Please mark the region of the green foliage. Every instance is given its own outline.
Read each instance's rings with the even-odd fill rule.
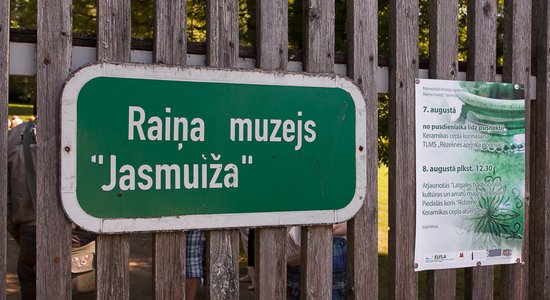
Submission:
[[[36,0],[10,0],[10,28],[27,29],[36,29],[36,8],[37,10]]]
[[[154,0],[131,0],[131,17],[132,25],[131,23],[132,38],[149,39],[153,37],[154,20],[155,16],[154,11]]]
[[[202,42],[206,41],[206,0],[187,0],[187,37],[188,41],[193,42]]]
[[[96,29],[96,19],[97,15],[96,0],[74,0],[72,6],[73,4],[73,31],[78,33],[87,34],[94,34]]]
[[[34,76],[9,76],[9,95],[8,95],[10,103],[23,103],[28,104],[35,103],[36,97],[36,90],[35,88],[36,84],[36,80]]]
[[[379,94],[378,97],[378,156],[379,166],[382,165],[389,166],[389,94]]]

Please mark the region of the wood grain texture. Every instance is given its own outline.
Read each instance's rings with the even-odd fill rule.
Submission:
[[[304,28],[304,54],[303,67],[305,71],[316,73],[332,73],[334,69],[335,39],[335,32],[334,28],[335,16],[335,4],[334,0],[303,0],[303,6]]]
[[[497,0],[468,0],[468,6],[467,10],[468,16],[467,48],[468,46],[467,75],[467,79],[471,81],[494,81],[496,76],[496,12]]]
[[[266,70],[281,70],[286,71],[288,59],[288,1],[282,0],[275,0],[273,1],[261,1],[257,2],[256,12],[257,32],[257,64],[258,68]]]
[[[415,221],[415,163],[414,119],[415,110],[414,101],[415,80],[418,76],[418,15],[419,11],[418,2],[412,1],[399,0],[390,3],[390,77],[389,81],[390,99],[390,140],[389,193],[389,237],[390,299],[418,299],[418,279],[413,266],[414,257]]]
[[[537,0],[532,2],[535,15],[532,28],[536,28],[534,39],[534,64],[536,68],[536,108],[534,115],[533,125],[535,129],[533,140],[536,141],[536,150],[533,158],[536,163],[531,183],[530,224],[529,234],[531,238],[529,242],[529,261],[534,262],[529,265],[529,299],[550,299],[550,224],[549,220],[550,210],[549,202],[550,196],[550,182],[548,178],[550,174],[550,159],[549,155],[550,143],[550,82],[547,77],[550,72],[550,57],[548,53],[550,46],[550,3],[545,0]]]
[[[504,58],[503,81],[507,82],[524,84],[525,88],[525,95],[529,95],[530,88],[529,81],[531,73],[531,25],[532,1],[528,0],[519,0],[517,1],[506,1],[504,9],[504,18],[508,21],[504,23]],[[527,142],[525,151],[526,165],[526,180],[524,212],[525,214],[522,250],[522,264],[506,265],[502,266],[501,271],[501,279],[499,288],[501,299],[511,300],[514,299],[528,299],[529,281],[529,208],[530,194],[529,190],[530,182],[530,171],[533,165],[530,161],[532,148]],[[531,100],[525,102],[526,117],[525,128],[530,128],[531,120]],[[531,132],[526,130],[526,141],[530,140]]]
[[[97,37],[98,41],[96,47],[98,60],[106,62],[124,62],[130,60],[131,26],[131,19],[130,0],[97,0]]]
[[[452,80],[456,79],[458,74],[458,16],[459,0],[437,0],[435,1],[430,1],[430,50],[429,73],[430,78]],[[455,299],[456,295],[456,273],[454,269],[445,270],[427,271],[426,292],[427,298],[435,300],[447,300]]]
[[[222,300],[239,299],[239,264],[239,242],[240,234],[238,230],[212,230],[207,233],[206,257],[207,261],[207,267],[206,274],[209,285],[208,290],[208,298],[212,300]]]
[[[185,273],[186,237],[185,232],[163,232],[154,234],[154,265],[153,269],[154,275],[154,299],[185,299]]]
[[[97,299],[130,299],[129,280],[129,254],[130,250],[129,235],[118,234],[116,235],[98,235],[96,240],[97,248],[97,273],[96,277],[97,291]]]
[[[52,1],[39,0],[37,4],[37,92],[38,118],[40,122],[38,135],[50,138],[40,138],[37,144],[37,197],[36,201],[37,211],[37,250],[37,263],[36,267],[37,285],[37,295],[42,299],[70,299],[71,295],[70,268],[70,240],[71,226],[63,211],[59,196],[60,176],[59,144],[60,128],[60,95],[65,81],[69,74],[71,62],[72,25],[71,14],[71,3],[67,1]]]
[[[160,0],[155,0],[155,6],[154,51],[154,61],[159,64],[180,65],[185,65],[186,61],[187,44],[186,23],[186,9],[187,5],[185,0],[166,1]]]
[[[430,2],[430,47],[429,76],[434,79],[439,79],[456,80],[458,73],[458,18],[459,0],[436,0]]]
[[[367,299],[378,299],[378,181],[378,150],[377,146],[378,128],[377,118],[378,96],[376,90],[376,76],[378,52],[378,2],[372,1],[349,0],[347,4],[348,59],[347,66],[347,75],[354,80],[361,88],[366,104],[366,111],[367,117],[365,154],[367,158],[367,171],[366,194],[363,205],[355,217],[348,222],[348,238],[347,295],[348,299],[362,300]]]
[[[239,253],[239,246],[240,232],[236,229],[222,230],[211,231],[207,233],[206,257],[207,255],[206,273],[208,277],[207,282],[209,283],[208,292],[210,299],[239,299],[239,271],[238,267]],[[207,55],[207,65],[212,67],[225,68],[236,68],[238,59],[239,41],[238,31],[239,29],[238,16],[238,0],[207,0]]]
[[[4,120],[8,119],[8,90],[9,58],[9,34],[10,4],[9,0],[0,2],[0,120]],[[7,191],[7,128],[4,123],[2,130],[0,128],[0,191]],[[7,228],[7,192],[0,193],[0,228]],[[6,266],[7,258],[7,230],[0,230],[0,266]],[[0,300],[5,300],[6,296],[7,280],[6,282],[7,268],[3,267],[0,270]]]
[[[181,231],[179,232],[171,232],[155,233],[154,238],[154,289],[155,299],[185,299],[185,260],[186,238],[185,232]],[[187,52],[186,15],[186,1],[182,0],[171,1],[155,0],[155,19],[154,38],[153,59],[155,63],[173,65],[185,65]]]
[[[287,230],[285,226],[281,228],[264,228],[256,229],[255,248],[255,288],[255,299],[286,299],[286,252]],[[286,71],[288,60],[288,2],[284,0],[277,0],[273,1],[260,1],[256,3],[257,41],[257,65],[259,69]]]
[[[286,299],[286,251],[287,231],[286,226],[282,228],[268,228],[256,229],[255,246],[255,257],[256,259],[254,273],[255,271],[255,299],[277,299],[282,300]]]
[[[301,274],[300,299],[332,299],[332,293],[332,225],[317,225],[319,226],[301,227],[301,261],[300,268]]]
[[[496,0],[468,0],[468,52],[467,79],[471,81],[495,81],[496,75]],[[465,269],[465,299],[493,299],[493,267],[489,266],[484,266],[480,267],[470,268]]]
[[[238,4],[238,0],[208,0],[207,5],[207,22],[206,26],[207,30],[207,66],[223,68],[224,67],[236,67],[239,54],[239,41]]]
[[[303,65],[304,71],[315,73],[332,73],[334,69],[335,30],[334,26],[335,14],[335,0],[304,0],[303,4],[304,26],[304,58]],[[332,291],[332,226],[320,226],[302,227],[301,244],[301,297],[308,299],[331,299]]]
[[[96,245],[97,249],[97,299],[115,299],[128,300],[130,295],[129,286],[129,259],[130,239],[128,234],[120,234],[116,235],[104,235],[98,236]],[[126,62],[130,61],[130,42],[131,38],[130,9],[130,0],[97,0],[98,11],[97,22],[97,60],[104,62]]]

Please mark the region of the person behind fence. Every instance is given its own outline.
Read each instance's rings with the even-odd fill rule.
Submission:
[[[8,217],[7,224],[7,229],[19,246],[19,252],[17,266],[17,272],[21,290],[21,298],[24,300],[36,298],[36,173],[35,169],[36,161],[36,143],[37,121],[24,123],[12,128],[8,134],[8,166],[7,213]],[[72,242],[73,249],[90,244],[96,237],[92,234],[76,228],[73,229]],[[86,266],[82,266],[84,261],[80,260],[74,265],[78,268],[90,270],[82,267],[92,266],[90,262],[86,262]],[[91,257],[88,253],[81,257]]]
[[[332,230],[333,236],[333,260],[332,283],[332,299],[335,300],[345,299],[346,285],[347,244],[346,236],[347,234],[347,222],[333,224]],[[292,300],[296,300],[300,299],[300,269],[301,247],[301,227],[297,226],[289,227],[287,238],[287,248],[286,252],[287,258],[287,299]]]
[[[191,230],[186,232],[186,253],[185,276],[185,293],[186,299],[191,300],[195,299],[195,296],[199,287],[201,286],[205,276],[204,269],[205,236],[204,232],[199,230]]]

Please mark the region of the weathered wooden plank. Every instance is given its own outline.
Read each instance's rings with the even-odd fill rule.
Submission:
[[[155,38],[154,47],[154,62],[162,64],[181,65],[185,65],[187,48],[186,19],[186,1],[182,0],[172,1],[166,1],[156,0],[155,5],[155,25],[154,34]]]
[[[331,299],[332,291],[332,226],[322,226],[302,227],[301,244],[301,284],[300,291],[302,299]],[[335,18],[335,0],[304,0],[303,5],[304,27],[304,56],[303,67],[306,72],[332,73],[334,69],[335,30],[334,26]]]
[[[9,52],[9,27],[10,5],[9,1],[4,1],[0,3],[0,120],[6,120],[8,117],[8,96]],[[6,278],[7,272],[6,268],[7,256],[7,234],[6,230],[0,230],[0,266],[3,266],[0,269],[0,300],[6,300],[7,283]],[[0,131],[0,190],[7,191],[7,128],[5,123]],[[0,228],[7,228],[7,193],[0,193]]]
[[[335,39],[335,32],[334,28],[335,16],[335,4],[334,0],[305,0],[303,3],[304,29],[304,54],[303,67],[306,72],[313,72],[330,73],[334,71]]]
[[[257,29],[257,66],[262,69],[269,70],[281,70],[286,71],[288,60],[288,2],[283,0],[277,0],[273,1],[258,1],[256,9],[257,13],[256,17]]]
[[[129,235],[121,234],[115,235],[98,235],[96,242],[97,250],[97,283],[97,299],[130,299],[129,280],[129,254],[130,250]]]
[[[468,62],[467,79],[473,81],[495,81],[496,75],[496,14],[497,0],[468,0]],[[489,266],[474,267],[465,269],[465,283],[466,299],[493,299],[493,267]]]
[[[348,299],[378,299],[378,188],[377,183],[378,167],[378,151],[377,147],[378,127],[377,116],[378,98],[376,84],[376,73],[378,61],[378,5],[377,1],[366,1],[352,0],[347,2],[348,57],[347,70],[347,75],[358,83],[363,93],[366,102],[367,126],[367,142],[364,150],[367,158],[367,171],[366,196],[363,206],[354,218],[348,222],[348,256],[347,277]]]
[[[185,299],[185,250],[186,236],[185,232],[167,232],[165,233],[157,233],[154,237],[154,289],[155,299]],[[182,0],[172,1],[163,1],[155,0],[155,18],[153,58],[155,63],[175,65],[185,65],[187,49],[186,34],[186,1]]]
[[[301,299],[332,299],[332,293],[332,225],[318,225],[320,226],[302,227],[301,236],[301,278],[300,295]]]
[[[430,51],[429,72],[430,78],[453,80],[457,78],[458,72],[458,18],[459,0],[449,0],[443,1],[439,0],[430,2]]]
[[[535,0],[533,4],[533,10],[537,16],[533,19],[533,28],[536,28],[534,39],[534,64],[536,68],[536,109],[533,124],[536,128],[533,139],[536,143],[536,151],[533,158],[536,163],[533,174],[531,189],[531,201],[529,221],[530,221],[529,261],[533,262],[529,267],[529,299],[550,299],[550,224],[549,220],[550,212],[549,200],[550,196],[550,160],[549,156],[550,142],[550,82],[547,77],[550,72],[550,57],[547,52],[550,47],[550,3],[545,0]]]
[[[255,286],[255,299],[286,299],[286,250],[287,232],[286,227],[256,229],[255,248]],[[260,69],[286,71],[288,60],[288,2],[284,0],[277,0],[273,1],[257,1],[256,6],[257,44],[257,65]]]
[[[217,230],[208,232],[206,249],[207,262],[206,266],[207,282],[209,283],[208,292],[210,299],[239,299],[239,272],[238,268],[239,250],[239,230]],[[233,68],[237,66],[239,44],[238,29],[238,0],[207,0],[207,66],[223,68]]]
[[[237,66],[238,53],[239,47],[239,38],[238,34],[239,30],[238,15],[238,0],[209,0],[207,3],[207,65],[220,68],[227,67],[233,67]]]
[[[208,292],[209,299],[218,300],[239,299],[239,285],[238,276],[239,242],[240,234],[238,230],[214,230],[207,233],[206,257],[207,261],[207,281],[209,285]]]
[[[154,291],[155,299],[185,299],[185,271],[184,273],[186,249],[185,240],[185,232],[166,232],[164,233],[156,233],[154,236]]]
[[[255,299],[279,299],[281,300],[286,299],[286,251],[287,231],[284,226],[283,228],[268,228],[256,230],[255,245],[255,283],[256,287],[255,292]]]
[[[467,10],[468,16],[468,37],[467,44],[468,50],[467,71],[467,76],[468,80],[477,81],[494,81],[496,73],[496,9],[497,5],[496,0],[468,0],[468,6]]]
[[[525,85],[525,95],[529,95],[530,88],[529,83],[531,72],[531,13],[532,1],[528,0],[519,0],[517,1],[506,1],[504,9],[504,18],[506,19],[504,31],[504,57],[503,82],[521,83]],[[499,291],[501,299],[528,299],[529,275],[529,203],[530,195],[529,191],[530,181],[530,156],[531,147],[527,142],[525,151],[526,163],[526,187],[524,213],[525,211],[524,229],[522,251],[523,264],[519,264],[502,266],[502,271]],[[531,113],[531,100],[526,100],[526,120],[525,125],[526,129],[530,128],[531,121],[530,117]],[[529,130],[526,130],[526,142],[530,139],[531,134]]]
[[[96,48],[98,60],[105,61],[115,61],[122,62],[130,60],[131,26],[131,21],[130,0],[97,0],[97,44]]]
[[[71,295],[70,268],[70,240],[71,226],[69,221],[64,214],[59,197],[60,174],[60,161],[59,157],[60,149],[58,142],[60,134],[60,104],[59,97],[64,83],[69,74],[71,59],[72,26],[70,1],[58,1],[54,2],[39,0],[37,6],[37,92],[38,118],[40,122],[39,135],[47,138],[41,138],[37,144],[37,216],[37,250],[37,256],[36,273],[37,279],[37,294],[39,299],[70,299]]]
[[[415,79],[418,75],[418,17],[419,9],[417,1],[396,0],[390,3],[390,104],[390,145],[389,188],[389,224],[390,228],[389,237],[390,299],[418,299],[418,279],[412,265],[414,260],[415,196],[415,180],[414,101]]]
[[[96,245],[97,249],[97,299],[129,299],[130,294],[129,287],[129,265],[130,243],[129,235],[125,234],[117,235],[102,235],[98,236]],[[130,30],[131,26],[130,21],[130,0],[97,0],[98,9],[97,20],[97,60],[104,61],[126,62],[130,61],[130,48],[131,34]]]
[[[448,0],[444,1],[430,1],[430,51],[429,74],[430,78],[453,80],[457,78],[458,72],[458,14],[459,0]],[[427,271],[427,289],[426,294],[428,299],[455,299],[456,291],[456,271],[451,269],[447,270]]]

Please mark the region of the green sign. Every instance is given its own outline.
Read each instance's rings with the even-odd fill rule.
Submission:
[[[351,218],[362,204],[366,182],[365,167],[365,105],[359,89],[346,78],[236,70],[230,71],[159,66],[98,64],[81,69],[67,82],[62,98],[62,199],[66,212],[75,223],[89,230],[100,232],[153,231],[179,229],[326,223],[338,222]]]

